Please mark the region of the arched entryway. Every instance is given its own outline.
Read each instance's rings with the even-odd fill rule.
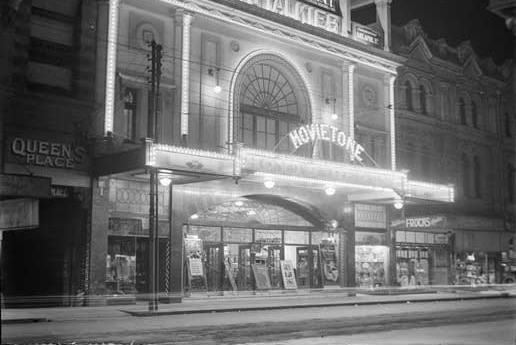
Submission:
[[[211,206],[194,214],[190,215],[188,223],[184,225],[186,266],[186,291],[195,292],[240,293],[261,290],[271,290],[321,288],[327,285],[337,285],[339,277],[337,252],[338,244],[338,236],[323,214],[310,205],[295,200],[272,195],[248,195]],[[292,268],[292,280],[288,281],[288,267]]]

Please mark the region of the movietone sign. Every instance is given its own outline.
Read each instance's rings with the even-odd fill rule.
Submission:
[[[15,137],[10,140],[9,145],[10,160],[13,162],[52,168],[70,169],[79,170],[85,169],[85,164],[87,157],[87,152],[84,147],[58,141],[52,141]]]
[[[341,18],[337,15],[326,11],[320,8],[331,9],[337,8],[334,0],[307,0],[306,2],[314,3],[317,7],[308,4],[304,2],[293,0],[239,0],[241,1],[287,17],[292,18],[302,23],[321,28],[327,31],[335,33],[339,33],[339,29]]]
[[[361,153],[365,151],[363,147],[359,144],[351,137],[347,136],[343,131],[331,125],[314,123],[312,124],[301,126],[291,131],[288,135],[293,145],[296,149],[305,144],[311,142],[318,140],[328,141],[342,147],[349,152],[350,158],[352,161],[357,160],[362,163]]]

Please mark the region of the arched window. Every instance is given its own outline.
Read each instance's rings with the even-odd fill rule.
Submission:
[[[479,156],[475,156],[473,161],[474,167],[473,166],[474,187],[474,196],[478,198],[482,197],[482,187],[481,168],[481,164]]]
[[[515,203],[516,196],[515,183],[515,178],[516,178],[515,174],[515,170],[511,163],[507,164],[507,170],[506,174],[507,178],[507,199],[509,203]]]
[[[471,105],[471,113],[472,125],[474,128],[478,128],[478,119],[477,106],[475,102],[472,102]]]
[[[295,69],[280,58],[272,55],[260,55],[250,60],[239,75],[236,91],[238,101],[237,108],[239,112],[238,122],[235,128],[238,141],[249,147],[292,154],[295,149],[288,138],[288,133],[301,125],[310,122],[310,104],[308,98],[308,93]],[[311,145],[306,144],[297,149],[296,154],[310,157],[312,151]]]
[[[428,113],[427,108],[427,101],[426,103],[427,93],[425,88],[422,84],[420,87],[420,94],[419,94],[421,110],[422,114],[426,114]]]
[[[413,91],[411,83],[407,80],[405,83],[405,95],[406,105],[408,110],[413,110],[413,104],[412,95]]]
[[[459,101],[459,107],[460,123],[463,125],[467,125],[466,110],[466,106],[463,98],[460,98]]]
[[[510,137],[512,136],[511,121],[510,116],[508,112],[506,112],[504,113],[505,131],[506,137]]]
[[[463,154],[461,163],[462,165],[462,177],[463,195],[467,197],[470,196],[470,167],[469,160],[466,154]]]

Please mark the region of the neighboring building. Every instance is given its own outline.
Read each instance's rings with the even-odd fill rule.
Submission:
[[[510,240],[514,235],[516,190],[514,185],[515,139],[514,132],[516,128],[513,92],[514,86],[513,64],[510,60],[498,67],[490,58],[480,59],[468,41],[456,47],[449,46],[444,39],[430,39],[416,19],[401,27],[393,27],[393,51],[407,59],[400,69],[396,82],[397,100],[396,123],[398,168],[410,170],[408,177],[441,183],[450,183],[456,186],[456,202],[452,205],[427,207],[409,206],[404,209],[404,215],[408,229],[398,231],[398,263],[405,267],[409,261],[413,268],[420,264],[434,266],[435,274],[429,279],[438,284],[475,282],[480,283],[498,283],[503,281],[502,253],[508,252]],[[436,244],[423,239],[429,234],[453,234],[449,242]],[[444,269],[451,266],[451,270]]]
[[[130,295],[156,290],[168,295],[247,293],[262,289],[311,288],[355,286],[371,287],[397,284],[394,240],[389,221],[394,204],[429,202],[446,203],[454,200],[453,186],[412,181],[396,167],[394,79],[405,60],[390,52],[390,1],[205,1],[112,2],[101,4],[98,23],[108,34],[99,40],[98,51],[106,52],[106,59],[98,61],[97,80],[106,79],[106,96],[96,100],[106,105],[96,124],[96,133],[106,137],[96,142],[93,189],[90,297]],[[367,26],[350,21],[352,11],[374,3],[379,23]],[[148,82],[148,55],[163,57],[151,67],[160,75],[160,98],[154,97]],[[162,47],[152,49],[152,40]],[[157,255],[148,252],[157,247]],[[148,268],[156,267],[157,275]],[[296,276],[289,280],[289,272]]]
[[[69,304],[69,296],[85,291],[87,284],[91,198],[90,161],[88,155],[88,127],[96,108],[94,103],[95,39],[95,4],[81,1],[42,0],[22,1],[2,1],[0,91],[0,136],[2,140],[0,174],[0,232],[2,241],[1,262],[2,294],[8,307],[30,296],[33,303],[46,304]],[[46,296],[43,300],[36,296]]]

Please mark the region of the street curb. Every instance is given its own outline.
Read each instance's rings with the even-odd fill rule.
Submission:
[[[27,323],[46,322],[51,322],[51,320],[47,318],[20,318],[16,319],[10,319],[2,320],[1,322],[2,326],[4,324],[22,324]]]
[[[179,310],[147,311],[142,311],[120,310],[122,312],[138,317],[140,317],[174,315],[197,314],[206,313],[215,313],[236,312],[269,310],[292,309],[328,307],[349,306],[369,305],[388,304],[413,303],[428,302],[437,302],[442,301],[446,302],[468,300],[492,299],[507,298],[516,298],[516,295],[511,295],[507,293],[502,293],[498,295],[450,297],[435,298],[413,299],[408,298],[406,299],[380,301],[376,300],[370,301],[336,302],[332,303],[319,303],[309,304],[287,305],[264,306],[248,307],[232,307],[222,308],[200,309]]]

